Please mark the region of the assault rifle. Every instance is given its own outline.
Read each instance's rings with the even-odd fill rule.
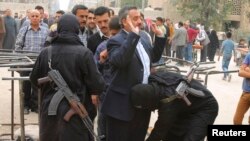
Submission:
[[[187,93],[189,93],[195,96],[199,97],[203,97],[205,96],[203,92],[189,87],[188,83],[190,83],[193,78],[193,76],[196,70],[199,66],[198,62],[197,64],[196,62],[190,69],[187,74],[185,79],[187,80],[185,81],[181,81],[177,87],[176,89],[177,97],[179,97],[183,99],[189,107],[191,104],[191,103],[187,97],[186,98]]]
[[[65,97],[69,103],[71,108],[66,114],[64,117],[65,122],[66,121],[69,121],[71,117],[75,114],[79,115],[82,121],[85,125],[89,131],[97,141],[101,141],[101,138],[95,134],[94,130],[93,129],[93,124],[84,106],[80,101],[76,94],[73,94],[73,93],[61,75],[58,70],[50,69],[52,70],[48,72],[48,76],[43,78],[38,79],[38,84],[40,85],[46,82],[51,81],[52,81],[57,85],[58,89],[58,90],[53,97],[50,103],[48,111],[48,115],[56,115],[58,106],[62,99]]]

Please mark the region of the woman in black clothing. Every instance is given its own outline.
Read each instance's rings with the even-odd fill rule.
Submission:
[[[212,30],[209,36],[210,42],[208,46],[208,58],[210,61],[214,61],[214,57],[217,49],[219,49],[219,42],[217,34],[215,30]]]

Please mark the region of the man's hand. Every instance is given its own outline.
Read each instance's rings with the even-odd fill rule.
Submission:
[[[106,61],[108,54],[107,49],[103,50],[100,54],[100,61],[99,59],[100,64],[102,64]]]
[[[132,21],[129,15],[128,14],[126,19],[128,24],[129,24],[131,31],[137,34],[139,34],[139,27],[137,26],[135,27],[132,22]]]
[[[250,72],[250,68],[249,67],[245,67],[244,70],[248,72]]]
[[[152,24],[151,28],[153,32],[154,32],[156,36],[158,36],[162,37],[163,35],[163,34],[158,28],[155,23],[152,23]]]
[[[91,95],[92,102],[97,108],[99,104],[99,96],[97,95]]]

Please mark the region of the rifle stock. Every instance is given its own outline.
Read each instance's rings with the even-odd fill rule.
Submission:
[[[39,84],[41,84],[45,83],[49,81],[53,81],[57,86],[58,87],[58,91],[53,97],[49,106],[49,109],[48,114],[51,115],[56,115],[56,109],[58,108],[60,101],[64,98],[66,98],[69,103],[70,106],[70,110],[66,113],[64,117],[63,117],[65,121],[69,121],[73,115],[77,114],[81,119],[84,124],[91,134],[97,141],[101,141],[100,137],[96,135],[93,129],[93,123],[90,119],[86,110],[84,106],[80,101],[77,95],[73,93],[69,87],[66,82],[61,75],[58,70],[53,70],[52,68],[52,70],[48,72],[48,77],[40,78],[38,81]],[[55,102],[54,104],[52,103]]]
[[[76,114],[78,115],[82,118],[86,118],[88,115],[88,114],[84,106],[84,105],[81,104],[81,103],[74,100],[73,99],[70,103],[70,107],[71,107],[69,111],[65,114],[64,119],[64,120],[68,122],[72,116]]]
[[[37,80],[39,86],[40,85],[41,85],[50,81],[52,80],[47,76],[46,77],[40,78]]]

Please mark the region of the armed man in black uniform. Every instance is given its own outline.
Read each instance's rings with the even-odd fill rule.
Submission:
[[[207,126],[213,124],[218,113],[218,104],[216,100],[210,91],[204,87],[201,83],[196,80],[192,80],[189,84],[184,76],[180,75],[176,73],[166,72],[157,72],[156,74],[152,74],[149,78],[149,84],[138,84],[132,88],[131,98],[134,106],[138,108],[148,109],[152,110],[158,109],[158,118],[155,124],[154,128],[149,136],[146,141],[200,141],[206,137],[207,131]],[[191,102],[189,106],[177,93],[177,88],[181,82],[188,83],[188,89],[185,93],[185,95],[190,102]],[[199,95],[197,94],[202,93]]]
[[[37,59],[30,77],[31,82],[37,87],[39,87],[37,80],[47,76],[50,69],[48,63],[51,58],[51,68],[59,71],[65,81],[68,85],[73,94],[77,96],[82,104],[85,98],[87,91],[92,95],[98,100],[98,95],[103,91],[104,87],[104,81],[99,72],[96,66],[94,61],[92,52],[88,48],[84,47],[78,36],[79,28],[79,23],[74,15],[70,14],[66,14],[61,17],[58,23],[58,36],[52,42],[51,47],[44,49],[40,54]],[[66,98],[63,98],[58,107],[56,115],[52,116],[48,115],[49,107],[54,96],[58,90],[55,87],[55,83],[44,83],[41,87],[40,130],[40,141],[90,141],[87,127],[83,123],[81,118],[77,115],[72,116],[69,121],[64,120],[66,114],[69,110],[71,108],[69,103]]]

